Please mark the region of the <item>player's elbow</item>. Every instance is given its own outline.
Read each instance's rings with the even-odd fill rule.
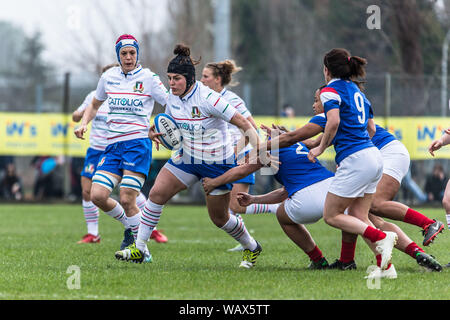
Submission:
[[[72,121],[75,122],[79,122],[81,119],[82,118],[78,113],[74,112],[72,115]]]

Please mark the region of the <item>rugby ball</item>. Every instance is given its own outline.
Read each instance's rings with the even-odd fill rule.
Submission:
[[[179,149],[181,146],[182,139],[182,135],[174,119],[166,113],[161,113],[156,116],[154,120],[155,128],[157,133],[163,133],[158,137],[164,146],[166,148],[170,150]]]

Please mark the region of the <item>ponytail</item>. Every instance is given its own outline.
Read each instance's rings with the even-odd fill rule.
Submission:
[[[324,57],[324,64],[327,68],[333,78],[338,78],[343,79],[350,80],[354,82],[359,86],[364,82],[358,79],[364,79],[366,75],[365,67],[367,64],[367,60],[361,57],[357,56],[351,56],[348,50],[340,48],[335,48],[328,52]]]
[[[242,68],[237,66],[234,60],[225,60],[225,61],[214,63],[209,63],[204,67],[208,68],[212,71],[214,78],[221,77],[221,86],[234,86],[238,84],[237,82],[233,83],[232,82],[232,75],[242,70]]]

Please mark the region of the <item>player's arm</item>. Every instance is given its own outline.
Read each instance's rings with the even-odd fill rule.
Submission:
[[[157,102],[163,107],[167,105],[168,95],[169,97],[169,92],[160,79],[158,75],[154,74],[153,73],[152,80],[152,85],[151,92],[152,96],[155,100]]]
[[[246,119],[248,120],[255,129],[256,131],[258,128],[255,122],[253,117],[252,116],[248,116]]]
[[[241,179],[253,173],[262,168],[262,164],[244,164],[246,165],[237,166],[227,171],[223,174],[215,178],[202,178],[202,184],[206,194],[208,195],[211,191],[222,185],[236,181]]]
[[[311,162],[315,162],[317,157],[319,156],[331,145],[339,127],[340,121],[340,116],[338,108],[332,108],[327,113],[327,121],[325,126],[324,133],[319,146],[312,149],[310,151],[308,154],[308,158]]]
[[[371,138],[375,135],[376,131],[376,128],[375,123],[373,119],[374,118],[370,118],[368,119],[367,130],[369,134],[370,139]]]
[[[259,146],[259,138],[258,134],[256,130],[253,126],[252,123],[239,113],[236,112],[229,122],[237,127],[243,132],[241,140],[237,143],[237,147],[236,154],[238,154],[249,142],[256,151]]]
[[[284,187],[283,187],[266,194],[254,196],[247,193],[241,192],[237,192],[237,199],[240,205],[245,207],[254,204],[274,204],[282,202],[288,198],[288,193]]]
[[[72,119],[73,121],[78,123],[82,118],[85,110],[80,111],[81,110],[77,110],[79,109],[75,110],[72,114]]]
[[[434,157],[434,151],[436,151],[440,149],[442,147],[446,145],[450,144],[450,128],[449,128],[447,129],[446,129],[440,139],[435,140],[430,144],[429,149],[430,154]]]
[[[271,139],[266,142],[265,147],[269,150],[288,147],[296,143],[313,137],[320,133],[323,129],[319,125],[312,123],[308,123],[302,127],[295,130],[284,133],[276,137],[272,137]]]
[[[84,134],[87,130],[88,125],[96,115],[98,110],[104,102],[98,100],[94,97],[92,101],[86,108],[82,117],[80,126],[76,128],[74,132],[77,137],[77,138],[85,140],[84,139]]]
[[[83,102],[72,114],[72,120],[75,122],[80,122],[84,114],[87,107],[92,101],[93,96],[92,93],[89,93],[85,98]]]
[[[312,138],[301,141],[308,149],[311,149],[316,147],[320,145],[321,140],[323,136],[323,134],[321,134],[318,138],[314,139]]]

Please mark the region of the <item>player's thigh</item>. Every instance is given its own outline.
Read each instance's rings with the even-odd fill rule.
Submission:
[[[373,198],[373,194],[366,194],[362,197],[356,198],[350,205],[348,208],[348,214],[357,218],[367,223],[369,222],[369,218],[368,217],[371,204]]]
[[[378,184],[373,199],[374,204],[375,204],[379,201],[389,201],[393,199],[399,190],[400,188],[400,184],[397,179],[387,174],[383,174],[381,179]]]
[[[297,224],[290,218],[286,212],[285,207],[285,201],[283,201],[277,209],[276,215],[280,225],[292,225]]]
[[[330,192],[328,192],[325,200],[323,216],[325,220],[334,218],[335,217],[340,214],[344,214],[345,211],[355,199],[354,198],[350,198],[342,197]]]
[[[149,195],[149,199],[154,202],[160,204],[164,204],[168,201],[175,195],[179,192],[187,188],[185,184],[181,181],[171,172],[167,168],[163,167],[159,172],[156,178],[153,186],[150,191]]]

